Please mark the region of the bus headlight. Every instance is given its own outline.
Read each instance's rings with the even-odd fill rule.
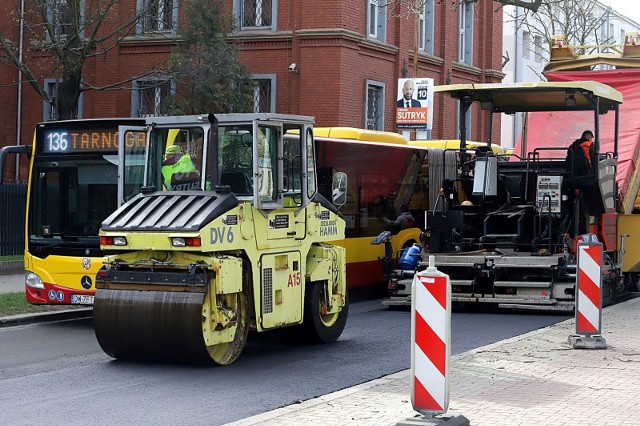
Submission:
[[[36,274],[32,272],[31,272],[26,275],[25,280],[26,285],[29,287],[37,289],[45,289],[42,279]]]

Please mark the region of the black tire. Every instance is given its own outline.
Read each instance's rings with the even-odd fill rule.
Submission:
[[[629,291],[634,292],[640,292],[640,274],[636,273],[631,273],[631,284],[629,287]]]
[[[320,282],[315,283],[310,283],[306,291],[304,321],[305,336],[310,342],[319,343],[330,343],[334,342],[339,338],[343,331],[347,321],[349,304],[348,293],[345,294],[345,304],[342,309],[338,314],[326,315],[323,316],[321,312],[321,306],[323,299],[324,284]]]

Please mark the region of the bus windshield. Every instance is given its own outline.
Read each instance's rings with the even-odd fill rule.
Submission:
[[[72,241],[90,240],[97,243],[99,229],[102,221],[117,208],[117,180],[118,174],[117,157],[107,155],[95,154],[94,155],[70,156],[51,158],[42,157],[34,161],[30,205],[29,235],[31,242],[50,244],[61,240]]]

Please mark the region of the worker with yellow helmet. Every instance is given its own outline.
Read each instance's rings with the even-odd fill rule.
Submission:
[[[165,157],[162,168],[163,181],[164,185],[167,190],[186,190],[195,189],[200,187],[200,176],[197,168],[192,161],[191,157],[183,152],[182,148],[178,144],[168,145],[165,151]]]

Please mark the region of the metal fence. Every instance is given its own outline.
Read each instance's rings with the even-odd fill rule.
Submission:
[[[26,203],[27,189],[27,183],[5,183],[0,186],[0,256],[24,256],[24,234]]]

